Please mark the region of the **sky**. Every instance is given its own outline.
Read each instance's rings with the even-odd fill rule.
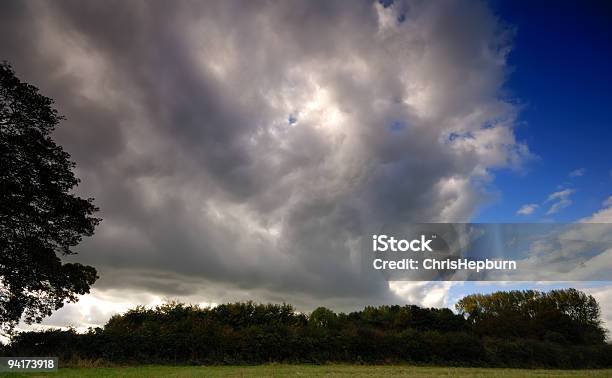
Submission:
[[[153,305],[172,299],[205,305],[240,300],[293,303],[302,312],[322,305],[343,312],[388,302],[450,307],[466,293],[518,288],[580,287],[600,300],[606,322],[612,322],[612,285],[606,282],[534,283],[389,282],[359,269],[360,238],[386,222],[572,222],[585,219],[612,223],[611,95],[610,6],[604,2],[561,2],[554,7],[517,1],[409,1],[405,2],[287,1],[161,1],[30,1],[5,1],[0,16],[0,58],[10,61],[18,76],[51,97],[66,119],[54,136],[74,158],[81,181],[76,193],[95,198],[103,221],[95,233],[78,247],[77,261],[95,266],[101,276],[91,293],[45,320],[45,326],[101,326],[111,315],[138,304]]]
[[[609,195],[612,182],[611,162],[608,144],[612,138],[611,117],[612,100],[609,91],[612,86],[612,73],[608,68],[612,60],[612,49],[608,48],[612,37],[612,30],[609,25],[612,17],[612,7],[609,2],[599,1],[576,2],[568,1],[557,2],[553,8],[542,2],[508,1],[495,1],[490,3],[492,10],[516,30],[512,51],[507,58],[513,70],[506,83],[506,89],[523,105],[515,131],[518,138],[525,141],[537,158],[528,165],[526,175],[506,170],[496,175],[495,185],[499,191],[499,201],[483,210],[474,220],[484,222],[501,222],[546,221],[571,222],[597,211]],[[568,189],[572,191],[568,198],[573,204],[553,214],[548,214],[551,204],[543,204],[551,193]],[[514,210],[530,204],[538,205],[530,214],[521,214]]]

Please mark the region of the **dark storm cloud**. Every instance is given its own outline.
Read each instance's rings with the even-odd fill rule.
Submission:
[[[0,15],[0,55],[12,63],[18,75],[55,99],[67,120],[55,135],[78,163],[82,194],[95,197],[104,219],[95,236],[82,243],[78,260],[98,266],[102,277],[96,287],[101,290],[121,289],[221,301],[252,296],[262,300],[284,299],[307,307],[309,303],[338,303],[345,307],[399,300],[384,280],[359,272],[360,239],[386,220],[467,221],[480,202],[492,168],[519,164],[529,151],[515,140],[512,129],[516,108],[498,98],[503,83],[509,34],[482,3],[414,2],[384,8],[377,3],[332,1],[274,2],[263,1],[195,2],[9,1]],[[400,130],[390,130],[395,121],[406,125]]]

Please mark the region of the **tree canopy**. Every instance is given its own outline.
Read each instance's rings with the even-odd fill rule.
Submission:
[[[0,355],[13,356],[52,355],[66,361],[78,358],[123,363],[157,364],[161,363],[222,364],[281,362],[338,362],[361,363],[405,362],[435,364],[459,364],[465,366],[538,367],[573,368],[612,367],[612,345],[586,337],[590,329],[581,327],[581,315],[571,315],[565,328],[544,328],[533,334],[526,333],[519,337],[507,337],[506,327],[490,327],[487,334],[482,335],[478,327],[480,321],[454,313],[448,308],[424,308],[414,305],[369,306],[361,310],[348,313],[337,313],[325,307],[318,307],[309,314],[297,312],[289,304],[261,304],[248,302],[223,304],[211,307],[170,303],[151,308],[140,306],[112,317],[103,328],[90,329],[87,333],[57,330],[19,333]],[[579,297],[589,298],[575,289],[536,294],[569,304]],[[494,298],[533,297],[533,292],[498,293]],[[544,302],[537,313],[545,314],[556,301]],[[543,322],[542,327],[557,326],[552,322]],[[558,337],[552,339],[546,332],[556,332]],[[522,328],[522,323],[511,323],[512,327]],[[464,303],[470,302],[477,296],[470,296]],[[584,342],[570,341],[577,336]],[[588,299],[583,305],[591,306]]]
[[[491,335],[505,337],[530,337],[558,342],[567,342],[583,344],[596,344],[604,341],[606,332],[601,323],[600,314],[600,308],[595,298],[575,289],[571,288],[541,292],[536,290],[514,291],[502,291],[489,294],[475,294],[464,297],[456,305],[457,310],[466,316],[468,321],[472,324],[475,332],[480,335]]]
[[[100,220],[93,215],[98,209],[93,203],[93,199],[82,199],[71,191],[80,183],[73,171],[75,163],[70,160],[70,155],[54,142],[51,135],[62,119],[53,105],[53,100],[40,94],[36,87],[20,81],[9,64],[3,61],[0,66],[0,322],[3,331],[11,330],[22,317],[27,323],[38,322],[62,306],[65,301],[76,301],[78,295],[87,293],[98,277],[93,267],[75,263],[63,263],[59,256],[74,254],[72,248],[80,242],[83,236],[91,236]]]

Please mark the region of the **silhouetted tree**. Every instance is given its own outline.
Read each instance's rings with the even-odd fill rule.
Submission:
[[[40,94],[37,88],[19,80],[10,65],[5,62],[0,64],[0,323],[3,331],[10,331],[22,317],[27,323],[38,322],[62,306],[65,301],[77,301],[77,295],[88,293],[91,286],[98,277],[95,268],[75,263],[62,263],[58,255],[74,254],[71,248],[77,245],[83,236],[91,236],[100,220],[92,215],[98,210],[90,199],[83,199],[70,192],[79,182],[72,171],[75,165],[70,159],[70,155],[54,142],[50,136],[62,118],[53,107],[53,100]]]

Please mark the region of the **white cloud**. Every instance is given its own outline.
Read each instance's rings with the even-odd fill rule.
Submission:
[[[585,168],[580,168],[574,170],[569,173],[569,177],[580,177],[584,175],[586,171]]]
[[[549,195],[546,202],[554,202],[549,209],[546,214],[549,215],[557,213],[558,211],[571,205],[572,203],[570,196],[576,191],[572,189],[565,189],[560,191],[555,192]]]
[[[392,291],[408,303],[415,304],[425,307],[447,307],[451,305],[449,301],[449,291],[453,286],[463,284],[460,282],[447,281],[433,282],[416,282],[397,281],[388,283],[391,291]]]
[[[589,223],[612,223],[612,206],[608,205],[602,209],[601,209],[589,217],[581,219],[580,222]],[[605,202],[603,206],[606,206]]]
[[[568,198],[569,196],[575,192],[575,190],[571,189],[563,189],[565,190],[558,191],[553,193],[548,196],[547,201],[560,200]]]
[[[522,206],[517,212],[518,215],[530,215],[540,206],[537,204],[526,204]]]
[[[599,281],[610,279],[612,270],[612,207],[608,207],[599,210],[590,216],[579,220],[573,225],[555,225],[551,228],[545,228],[531,239],[527,250],[523,257],[517,260],[520,271],[514,272],[507,277],[531,277],[538,280],[586,281],[590,280]]]
[[[601,310],[601,317],[603,322],[603,326],[608,330],[608,340],[612,339],[612,334],[609,332],[612,331],[612,285],[608,284],[598,287],[581,289],[590,294],[596,299],[600,306]]]
[[[608,197],[603,203],[603,206],[606,207],[611,207],[612,205],[612,196]]]

